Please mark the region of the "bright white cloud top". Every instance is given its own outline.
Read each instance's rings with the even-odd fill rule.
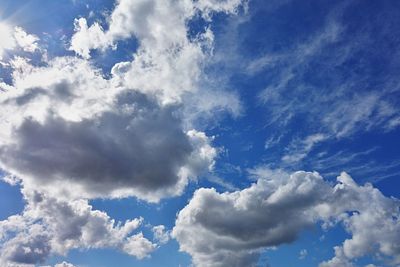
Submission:
[[[18,27],[13,28],[13,27],[5,23],[0,23],[0,33],[1,37],[0,44],[0,60],[2,60],[5,54],[8,50],[12,50],[18,48],[28,52],[34,52],[38,47],[37,41],[39,40],[37,36],[26,33],[22,28]]]

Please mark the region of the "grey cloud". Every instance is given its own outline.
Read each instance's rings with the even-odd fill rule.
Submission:
[[[179,182],[180,178],[178,174],[180,168],[185,165],[194,149],[187,134],[183,132],[180,119],[175,115],[177,107],[169,106],[161,107],[144,95],[133,91],[124,91],[117,96],[115,102],[115,110],[105,112],[96,117],[76,122],[66,120],[50,113],[43,123],[27,117],[20,126],[14,130],[13,134],[16,144],[10,144],[0,148],[0,159],[4,166],[15,171],[22,176],[34,177],[38,183],[56,183],[60,180],[81,184],[87,192],[97,195],[110,195],[115,190],[129,188],[146,191],[158,191],[164,188],[173,187]],[[28,99],[23,101],[28,101],[31,97],[32,90],[27,92]]]
[[[51,246],[49,241],[49,237],[44,230],[40,225],[36,225],[29,229],[18,234],[14,238],[3,244],[2,248],[0,262],[5,259],[8,261],[25,264],[32,264],[44,262],[44,261],[49,255],[51,250]]]
[[[326,227],[341,221],[352,237],[344,242],[342,247],[337,252],[343,251],[340,258],[334,258],[331,262],[348,262],[350,267],[352,260],[370,253],[377,253],[398,264],[400,223],[398,219],[399,213],[399,204],[398,200],[387,198],[370,185],[358,186],[345,172],[338,177],[338,183],[333,186],[316,173],[298,172],[288,175],[280,172],[270,177],[261,177],[256,183],[245,189],[229,193],[219,193],[212,189],[198,189],[187,206],[179,212],[172,234],[180,244],[180,249],[190,254],[196,266],[254,266],[258,259],[259,254],[263,249],[270,248],[295,241],[300,232],[320,222]]]
[[[191,254],[194,262],[198,266],[253,266],[258,257],[257,249],[265,247],[271,247],[294,241],[301,230],[313,224],[316,220],[314,207],[322,203],[329,188],[324,183],[321,177],[313,173],[298,172],[285,182],[278,184],[273,180],[260,180],[249,188],[231,193],[218,193],[213,189],[198,189],[189,204],[179,213],[173,233],[180,244],[181,249]],[[229,260],[228,265],[224,259]]]
[[[162,198],[181,194],[189,180],[212,166],[217,151],[209,145],[212,139],[201,133],[185,127],[183,104],[163,104],[151,93],[144,93],[130,87],[116,86],[112,80],[106,80],[86,61],[73,58],[59,58],[49,62],[49,66],[38,68],[31,66],[15,77],[17,85],[15,89],[0,95],[1,110],[0,117],[0,165],[6,172],[18,176],[26,187],[43,191],[54,196],[78,198],[135,196],[155,203]]]

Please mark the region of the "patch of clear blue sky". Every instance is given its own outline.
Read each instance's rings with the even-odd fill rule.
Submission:
[[[19,186],[12,186],[6,183],[2,182],[0,182],[0,194],[1,198],[0,205],[0,220],[3,220],[9,217],[9,216],[14,215],[23,211],[24,206],[24,202],[21,195]]]
[[[296,49],[302,45],[310,47],[313,41],[327,31],[332,21],[341,26],[340,39],[323,46],[309,58],[291,69],[293,77],[285,86],[283,105],[292,102],[294,106],[305,103],[311,109],[322,102],[318,97],[330,94],[342,86],[347,86],[342,94],[331,101],[327,101],[321,112],[326,112],[337,103],[360,94],[387,91],[382,97],[395,106],[400,106],[400,100],[398,86],[400,78],[399,38],[400,34],[400,1],[360,1],[330,1],[326,0],[282,1],[251,0],[249,4],[249,14],[240,20],[218,15],[211,26],[216,36],[215,54],[218,59],[207,70],[209,74],[224,77],[230,90],[238,91],[244,107],[243,115],[235,119],[228,116],[221,119],[217,125],[213,124],[206,127],[206,133],[216,136],[214,145],[226,148],[217,160],[216,174],[236,187],[243,188],[251,184],[245,170],[263,164],[272,167],[290,170],[316,170],[332,180],[342,171],[348,171],[360,184],[371,180],[385,195],[400,197],[400,163],[400,150],[399,127],[388,131],[381,125],[367,130],[361,125],[355,125],[354,132],[344,137],[331,137],[317,144],[302,161],[285,165],[282,160],[292,141],[320,131],[326,131],[306,109],[300,109],[293,120],[286,124],[271,121],[271,108],[280,108],[262,103],[258,97],[268,86],[275,85],[285,78],[285,73],[296,61]],[[89,17],[89,12],[93,9],[95,16],[88,19],[90,25],[96,19],[106,28],[102,12],[111,10],[114,2],[97,0],[84,1],[60,0],[0,0],[0,19],[18,25],[39,36],[47,47],[50,56],[73,55],[65,47],[73,32],[73,20],[79,17]],[[339,244],[348,236],[339,226],[325,233],[317,227],[304,232],[297,242],[263,253],[259,264],[265,266],[267,260],[271,266],[316,266],[319,261],[332,258],[334,246]],[[181,197],[168,199],[157,205],[143,203],[132,199],[90,201],[95,208],[106,211],[113,219],[122,220],[143,216],[147,225],[165,224],[169,229],[173,227],[176,213],[185,206],[196,188],[215,186],[220,192],[226,189],[204,178],[198,184],[192,183]],[[67,258],[71,262],[85,266],[105,267],[110,266],[189,266],[190,258],[186,255],[178,252],[178,245],[174,240],[153,253],[152,258],[141,261],[112,250],[71,251]],[[130,60],[137,47],[136,39],[118,43],[119,50],[107,50],[105,54],[93,52],[93,63],[107,74],[115,62]],[[0,219],[21,212],[23,205],[19,188],[0,182]],[[287,57],[271,67],[265,67],[255,73],[250,73],[246,68],[251,62],[267,55]],[[191,34],[201,30],[205,23],[200,18],[190,22]],[[275,146],[265,148],[266,141],[275,136],[282,136]],[[303,261],[298,258],[301,249],[307,249],[308,254]],[[145,225],[140,229],[150,238],[150,228]],[[58,262],[63,257],[55,257],[49,260],[49,264]]]

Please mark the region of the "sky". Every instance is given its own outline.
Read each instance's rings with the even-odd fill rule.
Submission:
[[[399,267],[400,263],[400,34],[400,1],[252,0],[0,0],[0,266],[11,267],[226,267]]]

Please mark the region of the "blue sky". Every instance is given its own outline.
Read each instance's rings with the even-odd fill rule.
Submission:
[[[400,262],[400,138],[400,38],[400,4],[396,1],[321,1],[201,0],[195,1],[119,0],[115,1],[89,0],[30,1],[0,0],[0,256],[0,265],[10,267],[46,266],[63,267],[156,266],[263,266],[280,267],[289,266],[350,267],[399,266]]]

